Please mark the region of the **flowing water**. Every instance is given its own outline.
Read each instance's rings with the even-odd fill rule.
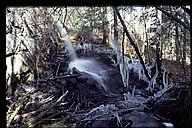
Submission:
[[[81,72],[84,72],[92,76],[97,82],[100,88],[102,86],[106,92],[107,89],[104,83],[104,81],[106,76],[107,75],[102,72],[106,71],[102,68],[101,67],[99,63],[94,60],[88,59],[81,59],[77,57],[75,50],[73,46],[69,37],[69,35],[67,35],[65,28],[63,28],[58,22],[57,25],[60,31],[60,34],[62,38],[65,37],[64,39],[65,41],[65,47],[67,51],[69,54],[71,61],[69,64],[69,69],[75,68]]]
[[[106,92],[108,90],[104,83],[104,81],[106,78],[105,69],[104,69],[99,66],[101,64],[95,61],[96,60],[84,59],[76,59],[74,60],[69,63],[69,67],[70,69],[75,68],[81,72],[84,72],[90,75],[97,81],[99,88],[101,88],[101,85],[103,87]]]
[[[67,53],[68,52],[71,59],[72,60],[78,59],[77,58],[77,56],[73,46],[68,35],[66,35],[65,39],[65,43],[66,47],[65,48],[67,49]]]

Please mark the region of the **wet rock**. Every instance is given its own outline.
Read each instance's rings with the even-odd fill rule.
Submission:
[[[162,127],[162,124],[156,120],[153,116],[147,113],[135,111],[132,112],[128,114],[123,115],[122,117],[122,121],[124,122],[128,122],[130,120],[134,123],[130,126],[133,127],[141,127],[139,128],[143,127],[141,128],[146,127]]]
[[[96,82],[94,79],[88,78],[86,82],[87,85],[89,86],[93,86],[97,83]]]
[[[85,82],[89,79],[87,77],[83,76],[79,76],[77,79],[78,81],[82,83],[87,83]]]
[[[76,78],[71,78],[73,77],[69,78],[66,78],[66,84],[71,85],[76,85],[78,82]]]
[[[104,128],[109,127],[109,128],[113,127],[117,128],[118,127],[117,123],[116,118],[112,118],[110,119],[111,118],[107,119],[99,120],[94,121],[90,127],[93,128],[100,127]]]
[[[96,81],[92,79],[88,79],[86,82],[87,88],[93,90],[98,90],[98,87],[96,86],[97,82]]]
[[[68,67],[69,67],[67,63],[65,62],[61,62],[60,65],[59,73],[67,72]]]
[[[81,72],[74,67],[72,69],[72,73],[75,74],[81,74]]]

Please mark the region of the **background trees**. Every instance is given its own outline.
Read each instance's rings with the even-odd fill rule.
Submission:
[[[79,101],[86,101],[85,98],[89,89],[94,89],[89,93],[95,98],[96,91],[92,84],[87,84],[87,78],[79,77],[79,72],[77,68],[70,69],[69,64],[71,61],[70,55],[73,48],[68,37],[70,37],[74,47],[84,44],[91,46],[92,51],[81,53],[76,48],[77,54],[81,57],[92,57],[91,59],[103,58],[101,60],[107,64],[106,71],[102,71],[100,79],[105,78],[108,74],[107,72],[110,71],[110,76],[106,78],[105,84],[113,85],[118,85],[117,91],[122,94],[123,91],[124,100],[131,99],[135,102],[134,97],[134,92],[140,94],[144,94],[143,98],[153,100],[161,100],[161,96],[166,92],[171,93],[171,99],[166,98],[168,104],[165,109],[169,108],[165,113],[166,116],[171,110],[175,118],[175,110],[181,118],[175,120],[181,124],[185,124],[189,122],[187,113],[190,109],[191,93],[188,89],[191,81],[190,57],[190,6],[147,6],[143,7],[131,6],[121,6],[117,7],[38,7],[6,8],[6,62],[7,68],[6,72],[7,84],[7,99],[12,102],[12,97],[18,104],[21,100],[22,107],[26,98],[33,98],[33,93],[29,93],[24,84],[28,84],[36,88],[40,87],[43,93],[53,94],[56,96],[60,95],[64,96],[65,89],[70,90],[70,96],[67,98],[70,102],[69,108],[74,107],[77,111],[87,104],[89,107],[89,102],[85,103]],[[172,103],[172,93],[167,90],[171,88],[176,94],[176,98]],[[150,111],[155,112],[156,103],[153,101]],[[43,115],[57,105],[57,101],[52,107],[43,112]],[[13,118],[12,114],[9,114],[10,119],[7,126],[9,126]],[[180,98],[185,99],[184,103],[176,100]],[[172,74],[171,78],[165,77],[168,73]],[[16,106],[14,106],[16,113],[20,113]],[[22,96],[18,90],[26,92]],[[90,64],[90,70],[95,65]],[[124,88],[119,88],[122,84],[123,81]],[[67,44],[71,46],[70,49],[67,49]],[[163,107],[165,98],[162,97]],[[111,82],[112,78],[117,84]],[[172,88],[169,85],[177,85]],[[36,119],[42,118],[42,114]],[[131,98],[128,92],[132,93]],[[23,99],[18,98],[19,94]],[[180,83],[184,87],[180,88]],[[111,67],[116,70],[110,70]],[[118,100],[112,98],[115,102]],[[151,87],[149,90],[146,86]],[[187,89],[182,92],[183,88]],[[26,107],[27,112],[30,110]],[[91,102],[90,106],[94,106]],[[177,111],[181,109],[181,113]],[[116,73],[118,77],[114,76]],[[96,83],[94,81],[89,83]],[[138,90],[140,87],[142,91]],[[168,105],[173,107],[167,107]],[[56,76],[61,75],[61,77]]]
[[[181,77],[181,72],[186,75],[185,69],[184,67],[186,66],[182,66],[179,68],[184,70],[179,70],[178,73],[167,64],[167,60],[176,61],[176,63],[181,65],[190,64],[190,59],[185,58],[185,55],[189,53],[191,51],[185,47],[189,48],[189,44],[185,46],[185,41],[190,40],[184,37],[189,37],[190,32],[189,31],[189,19],[190,15],[180,6],[175,7],[171,6],[165,6],[151,7],[147,6],[149,7],[143,7],[139,9],[139,7],[125,7],[125,9],[123,9],[119,8],[121,16],[122,15],[123,15],[122,11],[125,12],[130,15],[134,14],[134,8],[135,9],[140,11],[137,16],[133,16],[129,19],[128,18],[128,17],[124,20],[129,32],[131,33],[132,37],[132,39],[135,39],[134,43],[135,42],[140,50],[141,54],[145,61],[145,63],[150,62],[157,62],[159,68],[161,67],[161,63],[163,63],[162,67],[165,67],[171,71],[171,70],[175,73],[180,75]],[[130,57],[131,52],[129,43],[128,44],[129,49],[127,52],[125,49],[126,55],[127,53]],[[133,49],[134,56],[136,55],[134,50]],[[137,21],[135,24],[133,21]],[[128,11],[129,9],[133,11]],[[132,21],[131,18],[135,20]],[[130,24],[134,24],[132,28],[132,25]],[[129,42],[130,41],[128,39],[127,42]],[[190,74],[189,72],[186,74]],[[138,19],[136,18],[139,17]]]
[[[53,23],[53,21],[60,21],[66,28],[68,32],[79,33],[84,36],[85,39],[92,41],[96,38],[98,42],[105,44],[111,45],[112,39],[115,39],[122,43],[124,30],[119,19],[116,14],[116,11],[111,7],[66,7],[62,8],[58,7],[50,8],[43,8],[20,8],[16,9],[8,8],[6,10],[7,21],[6,26],[6,37],[10,39],[7,40],[7,55],[16,51],[17,43],[22,44],[23,49],[35,49],[34,52],[39,54],[46,51],[46,49],[52,49],[49,51],[57,53],[57,50],[53,51],[59,47],[61,47],[61,43],[57,38],[58,34],[54,30],[56,26]],[[188,71],[185,64],[190,65],[190,19],[189,6],[154,6],[156,7],[148,6],[144,7],[126,6],[120,6],[118,10],[133,41],[138,48],[138,51],[143,59],[144,63],[157,62],[159,69],[161,65],[164,67],[168,66],[164,63],[170,60],[181,64],[182,71],[178,73],[188,77]],[[125,55],[131,58],[136,58],[138,57],[130,42],[129,38],[125,36],[124,39],[123,47]],[[25,52],[25,56],[29,58],[33,53]],[[14,56],[11,56],[12,60],[12,70],[14,70]],[[30,69],[36,71],[32,67],[37,67],[31,64]],[[44,45],[45,49],[38,49]],[[13,35],[20,34],[19,38]],[[52,43],[47,44],[50,40]],[[41,54],[42,58],[46,58]]]

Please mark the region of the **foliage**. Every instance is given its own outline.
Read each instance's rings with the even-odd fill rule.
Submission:
[[[71,21],[74,25],[74,29],[78,31],[88,32],[92,32],[94,28],[95,29],[100,29],[102,24],[101,9],[101,7],[75,7],[75,10],[77,11],[73,11],[73,12],[70,17]]]

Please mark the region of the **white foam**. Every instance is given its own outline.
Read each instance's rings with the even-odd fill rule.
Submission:
[[[83,59],[76,59],[72,61],[69,64],[69,69],[71,69],[75,67],[75,68],[81,72],[84,72],[91,75],[98,83],[101,87],[102,85],[106,92],[107,90],[107,89],[105,85],[104,84],[103,79],[105,79],[105,76],[103,74],[104,69],[102,69],[99,65],[99,63],[93,60]]]
[[[171,123],[163,122],[162,124],[167,128],[174,128],[173,124]]]

